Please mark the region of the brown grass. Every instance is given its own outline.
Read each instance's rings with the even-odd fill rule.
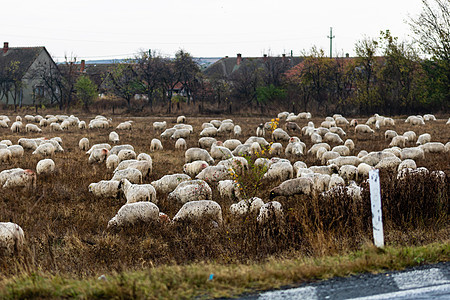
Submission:
[[[105,165],[88,165],[86,154],[78,149],[78,142],[81,137],[88,137],[91,144],[107,142],[110,130],[80,130],[76,129],[61,133],[52,133],[47,129],[40,135],[27,133],[13,134],[7,129],[1,129],[2,139],[11,139],[15,144],[20,137],[62,136],[65,152],[53,156],[59,173],[51,176],[39,176],[36,191],[13,190],[1,191],[0,200],[0,221],[14,221],[23,228],[27,241],[25,254],[18,258],[6,258],[1,261],[2,276],[9,277],[22,270],[34,271],[38,270],[78,278],[83,278],[107,272],[120,272],[128,270],[145,270],[151,267],[168,264],[185,264],[195,262],[235,263],[260,262],[269,257],[290,257],[299,255],[317,257],[354,251],[371,242],[371,217],[368,192],[364,193],[363,201],[355,201],[343,193],[335,195],[327,200],[320,197],[299,196],[287,198],[280,197],[275,200],[281,202],[286,212],[284,223],[258,226],[253,215],[239,221],[232,220],[229,211],[232,200],[222,199],[214,188],[212,198],[222,206],[226,226],[218,229],[212,229],[201,224],[175,227],[158,224],[142,224],[114,233],[105,229],[108,221],[126,201],[122,199],[99,199],[88,193],[89,183],[112,178],[112,172],[107,171]],[[382,194],[386,244],[399,246],[418,245],[445,240],[450,236],[449,215],[449,197],[450,153],[440,155],[430,154],[416,165],[447,172],[447,180],[443,186],[429,178],[414,178],[403,183],[396,181],[394,174],[382,173]],[[175,121],[175,117],[114,117],[113,125],[128,119],[134,119],[133,131],[119,133],[122,144],[131,143],[137,152],[149,152],[151,139],[159,136],[152,128],[153,121],[168,119],[169,125]],[[148,183],[170,173],[181,173],[185,153],[174,150],[174,141],[163,141],[164,151],[151,154],[153,161],[153,172],[144,182]],[[362,149],[369,151],[379,150],[388,147],[383,135],[385,129],[376,133],[375,137],[364,139],[355,137],[352,130],[347,128],[348,137],[354,140],[356,147],[354,155]],[[443,120],[414,129],[418,135],[425,132],[430,133],[433,141],[447,142],[449,138],[448,127]],[[243,128],[242,141],[254,133],[256,126],[267,119],[256,117],[244,117],[222,116],[221,120],[230,117]],[[25,157],[0,166],[0,170],[17,167],[34,169],[39,159],[26,150]],[[194,126],[195,133],[188,141],[188,147],[196,147],[201,124],[217,117],[188,117],[188,123]],[[167,195],[158,195],[160,210],[173,217],[181,206],[166,202]],[[280,182],[265,182],[255,195],[269,202],[269,190]],[[395,128],[400,134],[409,129],[401,120]],[[319,164],[314,157],[305,156],[304,160],[309,166]],[[299,136],[310,148],[311,142],[307,138]],[[79,115],[81,119],[87,120],[94,116]],[[313,119],[317,127],[321,119]]]

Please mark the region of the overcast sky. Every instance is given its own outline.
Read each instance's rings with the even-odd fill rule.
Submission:
[[[212,57],[235,56],[237,52],[245,56],[261,56],[266,53],[276,56],[293,51],[294,55],[299,55],[301,51],[315,45],[329,53],[329,30],[333,26],[333,53],[349,53],[353,56],[355,42],[365,36],[378,37],[381,30],[390,29],[392,34],[402,39],[410,40],[410,28],[405,22],[409,15],[416,16],[421,10],[421,0],[380,0],[376,1],[358,0],[314,0],[308,1],[294,0],[280,1],[258,0],[131,0],[127,1],[111,0],[77,0],[73,1],[59,0],[17,0],[3,2],[0,20],[0,37],[11,46],[45,46],[52,56],[59,61],[63,61],[65,54],[69,55],[74,54],[79,60],[131,57],[141,49],[155,49],[165,55],[173,56],[177,50],[184,49],[196,57]]]

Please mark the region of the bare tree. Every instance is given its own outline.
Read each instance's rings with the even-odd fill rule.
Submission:
[[[143,92],[147,93],[149,107],[150,106],[151,108],[154,101],[154,95],[158,88],[162,85],[163,63],[163,59],[160,55],[156,55],[150,52],[143,51],[135,58],[136,64],[136,71],[140,82],[143,88]]]

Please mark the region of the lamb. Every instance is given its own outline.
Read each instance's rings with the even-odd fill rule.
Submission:
[[[223,180],[218,182],[218,184],[217,188],[221,197],[223,198],[234,199],[240,199],[241,197],[240,191],[240,187],[239,183],[238,183],[233,180]]]
[[[412,169],[417,169],[417,166],[414,160],[410,159],[405,159],[400,163],[398,167],[397,172],[401,172],[400,171],[407,168]]]
[[[196,179],[198,180],[189,180],[179,183],[177,187],[168,195],[168,200],[173,202],[173,201],[184,204],[188,202],[201,200],[212,199],[212,191],[210,187],[206,181]]]
[[[18,145],[11,145],[10,147],[9,145],[7,149],[11,152],[11,157],[14,158],[19,158],[23,156],[24,154],[24,148],[22,146]]]
[[[274,188],[270,191],[270,195],[269,197],[271,200],[278,196],[282,196],[287,197],[292,196],[297,194],[301,194],[310,195],[313,189],[313,180],[310,178],[303,177],[300,177],[288,180],[283,182],[278,186]]]
[[[132,125],[131,122],[127,121],[125,122],[119,123],[116,128],[118,130],[130,130],[132,129]]]
[[[112,169],[116,169],[120,162],[120,160],[118,156],[114,154],[110,155],[109,155],[106,160],[106,165],[107,169],[112,170]]]
[[[102,149],[104,148],[108,150],[112,150],[110,145],[105,143],[101,144],[96,144],[91,147],[91,148],[85,153],[89,155],[96,149]],[[111,154],[118,154],[118,150],[117,152],[112,151]]]
[[[281,155],[281,154],[283,150],[282,144],[280,143],[274,143],[270,146],[269,150],[269,154],[274,155],[279,155],[277,156]]]
[[[12,171],[10,172],[4,173],[5,183],[3,184],[3,188],[13,188],[18,187],[31,188],[35,188],[36,186],[36,174],[32,170],[26,169],[25,170],[21,169],[12,169]]]
[[[0,243],[1,255],[6,256],[10,256],[16,254],[20,254],[23,250],[24,243],[25,239],[23,230],[20,226],[14,223],[10,222],[0,222]]]
[[[163,146],[160,140],[155,138],[154,137],[151,141],[150,151],[153,152],[157,151],[161,151],[163,150]]]
[[[144,178],[152,172],[152,161],[146,160],[139,160],[132,159],[128,160],[125,160],[120,162],[116,168],[113,173],[115,173],[121,170],[124,170],[129,168],[133,168],[139,170]]]
[[[35,155],[48,156],[52,156],[54,153],[56,149],[55,148],[51,143],[47,143],[43,144],[40,144],[32,154]]]
[[[186,117],[184,116],[178,116],[176,120],[177,125],[178,124],[182,123],[186,123]]]
[[[185,164],[183,167],[183,172],[190,176],[190,177],[194,177],[198,175],[201,171],[209,166],[209,165],[206,161],[198,160],[193,162]]]
[[[55,164],[53,160],[51,159],[43,159],[38,162],[36,167],[36,171],[38,175],[47,175],[51,174],[55,172]]]
[[[218,166],[209,166],[203,169],[195,178],[198,179],[203,180],[211,184],[211,183],[215,183],[222,180],[230,179],[232,175],[233,171],[222,165]]]
[[[186,140],[182,138],[180,138],[176,141],[175,145],[175,149],[178,150],[186,150],[187,148]]]
[[[80,138],[79,145],[80,150],[85,151],[87,151],[89,147],[89,142],[88,138],[85,137],[81,139]]]
[[[290,137],[284,130],[280,128],[276,128],[272,133],[272,138],[275,142],[280,141],[289,141]]]
[[[193,201],[185,203],[173,218],[173,222],[215,222],[220,227],[223,223],[222,210],[220,206],[217,202],[210,200],[201,200],[197,201]]]
[[[159,194],[169,193],[175,190],[180,183],[186,181],[191,180],[191,177],[185,174],[172,174],[170,175],[166,175],[161,178],[158,180],[151,182],[151,185],[156,189],[158,195]]]
[[[120,170],[114,173],[113,178],[110,180],[115,180],[119,181],[122,179],[127,179],[132,183],[137,184],[141,184],[142,182],[142,173],[138,169],[132,168],[128,168],[126,169]]]
[[[153,123],[153,127],[155,131],[159,131],[161,132],[165,130],[167,126],[167,122],[165,121],[161,122],[155,122]]]
[[[374,134],[374,130],[372,130],[368,125],[362,124],[360,124],[355,126],[355,134],[359,133],[366,134]]]
[[[255,197],[253,197],[249,199],[244,199],[240,201],[237,203],[232,204],[230,207],[230,212],[232,215],[236,217],[243,216],[247,215],[249,213],[253,214],[255,213],[259,213],[260,209],[264,204],[264,203],[261,198]]]
[[[395,137],[399,135],[393,130],[386,130],[385,133],[385,140],[391,140]]]
[[[416,144],[418,145],[422,145],[426,143],[429,143],[431,140],[431,135],[427,133],[423,133],[425,134],[421,134],[418,138]]]
[[[151,185],[145,185],[133,184],[125,178],[120,180],[118,188],[122,191],[127,201],[127,204],[131,203],[140,202],[144,202],[149,201],[157,204],[156,193],[155,188]]]
[[[123,149],[122,151],[121,149],[117,155],[120,161],[135,159],[137,155],[136,154],[133,150],[127,149]]]
[[[207,149],[211,148],[212,144],[216,143],[218,141],[215,138],[211,137],[203,137],[199,139],[198,143],[200,148]]]
[[[270,222],[279,223],[283,218],[283,212],[282,207],[280,203],[276,201],[272,201],[265,204],[261,207],[257,218],[257,222],[260,224],[266,224]]]
[[[390,144],[389,143],[389,147],[395,147],[393,146],[404,148],[406,144],[407,138],[403,136],[394,136]]]
[[[343,179],[348,181],[352,180],[356,180],[358,175],[358,169],[356,166],[350,165],[343,165],[339,170],[339,174]]]
[[[107,227],[111,229],[134,225],[139,222],[150,223],[154,222],[158,222],[160,214],[159,209],[154,203],[150,202],[137,202],[133,203],[128,203],[122,206],[117,213],[108,223]]]
[[[106,160],[107,157],[109,153],[109,150],[105,148],[100,148],[102,149],[96,149],[92,151],[90,155],[88,160],[89,164],[97,163],[101,163]]]
[[[235,125],[234,128],[234,136],[237,137],[241,136],[242,132],[242,130],[240,126],[239,125]]]
[[[242,144],[239,140],[235,139],[228,139],[230,140],[226,140],[223,144],[223,146],[231,150],[232,151],[236,149],[236,147]]]
[[[34,132],[41,133],[42,131],[37,125],[33,124],[26,124],[25,129],[26,132]]]
[[[221,159],[219,160],[227,159],[233,157],[233,155],[231,151],[227,148],[222,146],[218,146],[216,141],[216,143],[212,144],[210,152],[212,158],[215,159]]]
[[[271,164],[269,168],[265,174],[263,175],[263,179],[268,180],[277,180],[284,181],[293,178],[293,168],[290,162],[288,161],[282,161],[275,163]]]
[[[108,148],[106,149],[110,150],[110,154],[114,154],[118,155],[121,150],[130,150],[134,151],[134,147],[131,145],[127,144],[121,145],[117,145],[111,148],[112,147],[108,144],[99,144],[105,146],[99,148]]]
[[[195,148],[189,148],[185,153],[185,163],[189,163],[196,160],[201,160],[205,161],[209,164],[213,164],[214,160],[209,153],[205,150],[200,148],[197,148],[193,147]]]
[[[115,144],[117,144],[119,141],[119,134],[118,136],[117,132],[113,131],[111,133],[110,131],[109,137],[109,141]]]
[[[428,143],[418,146],[426,153],[442,153],[446,152],[445,146],[443,143],[437,142],[428,142]]]
[[[160,136],[163,139],[168,139],[173,135],[176,130],[175,128],[169,128],[165,130],[163,130],[165,131],[161,133]]]
[[[411,159],[415,160],[418,159],[422,159],[425,157],[424,152],[425,151],[418,147],[414,147],[410,148],[406,148],[402,149],[400,158],[403,160],[407,159]]]

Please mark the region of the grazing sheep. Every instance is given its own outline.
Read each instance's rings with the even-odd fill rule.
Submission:
[[[134,151],[134,147],[131,145],[127,144],[121,145],[117,145],[111,148],[112,147],[108,144],[101,144],[99,145],[104,145],[106,146],[100,148],[108,148],[106,149],[110,150],[110,154],[114,154],[118,155],[121,150],[130,150]]]
[[[165,193],[169,193],[175,190],[178,185],[182,182],[186,181],[191,180],[191,176],[184,174],[173,174],[169,175],[166,175],[161,178],[158,180],[151,182],[151,185],[156,189],[157,193],[158,194]]]
[[[217,140],[215,138],[211,137],[203,137],[199,139],[198,143],[200,148],[206,149],[210,149],[212,145],[213,144],[217,142]]]
[[[287,156],[291,155],[298,158],[302,156],[304,153],[305,146],[304,143],[300,142],[295,142],[293,143],[289,143],[286,147],[285,151],[285,155]]]
[[[418,145],[422,145],[426,143],[429,143],[431,140],[431,135],[427,133],[423,133],[425,134],[421,134],[417,139],[417,140],[416,144]]]
[[[297,194],[301,194],[310,195],[313,189],[313,181],[311,178],[301,177],[297,177],[299,178],[290,179],[283,182],[278,186],[272,189],[268,198],[273,199],[278,196],[282,196],[287,197],[292,196]]]
[[[219,226],[221,226],[223,222],[222,214],[222,210],[220,206],[217,202],[210,200],[191,201],[184,204],[174,217],[172,222],[215,222]]]
[[[89,142],[88,138],[85,137],[81,139],[80,138],[79,145],[80,150],[85,151],[87,151],[89,148]]]
[[[84,121],[80,121],[78,124],[78,128],[81,129],[86,129],[86,122]]]
[[[423,117],[424,121],[436,121],[436,117],[434,115],[430,114],[425,114]]]
[[[206,181],[196,179],[198,180],[190,180],[184,181],[178,184],[176,188],[168,195],[168,200],[174,202],[182,203],[182,204],[193,201],[204,200],[212,198],[212,191],[210,187]]]
[[[426,153],[442,153],[446,152],[445,146],[443,143],[437,142],[429,142],[425,144],[418,146]]]
[[[392,152],[386,151],[381,151],[377,152],[371,152],[361,158],[361,162],[363,162],[371,166],[374,166],[378,164],[382,159],[395,156]]]
[[[88,160],[89,164],[97,163],[101,163],[106,160],[107,157],[109,153],[109,150],[105,148],[100,148],[102,149],[96,149],[92,151],[90,155]]]
[[[272,133],[272,138],[275,142],[280,141],[289,141],[290,137],[282,128],[276,128]]]
[[[389,147],[397,147],[404,148],[406,144],[407,138],[403,136],[394,136],[392,139],[391,144],[390,142]]]
[[[223,144],[223,146],[231,150],[232,151],[236,149],[236,147],[242,144],[239,140],[235,139],[228,139],[230,140],[226,140]]]
[[[152,159],[150,155],[146,153],[141,153],[137,156],[137,160],[140,161],[148,161],[152,163]]]
[[[293,170],[296,175],[299,168],[306,168],[307,168],[307,167],[306,163],[305,163],[301,161],[296,161],[293,165]]]
[[[325,164],[330,160],[337,158],[341,156],[338,152],[334,151],[328,151],[324,153],[323,153],[321,157],[321,163],[324,164]]]
[[[405,148],[401,150],[401,160],[410,159],[416,160],[418,159],[422,159],[425,157],[424,152],[424,150],[418,147],[414,147],[410,148]]]
[[[216,145],[218,144],[217,142],[213,144],[212,143],[210,153],[212,158],[214,159],[218,159],[222,160],[227,159],[233,157],[231,150],[225,147]]]
[[[398,167],[397,172],[401,172],[400,171],[407,168],[412,169],[417,169],[417,166],[415,161],[411,159],[405,159],[400,163]]]
[[[332,127],[336,126],[336,124],[334,120],[326,120],[321,123],[321,127],[328,128],[328,129]]]
[[[13,188],[18,187],[31,188],[35,188],[36,186],[36,174],[32,170],[26,169],[25,170],[21,169],[14,169],[10,172],[4,174],[6,175],[2,178],[6,178],[4,185],[3,183],[3,188]]]
[[[0,222],[0,254],[3,256],[10,256],[16,254],[20,254],[23,249],[25,239],[23,230],[20,226],[14,223],[10,222]]]
[[[349,125],[350,123],[346,118],[341,116],[342,117],[338,117],[335,119],[336,125],[340,126],[343,125]]]
[[[150,151],[153,152],[157,151],[161,151],[163,150],[163,146],[160,140],[155,138],[154,137],[151,141]]]
[[[202,127],[202,130],[206,128],[215,128],[215,126],[213,124],[209,123],[203,123],[201,129]]]
[[[28,149],[35,150],[38,146],[38,141],[35,139],[20,138],[18,141],[18,144],[22,146],[24,149]],[[40,145],[40,140],[39,143]]]
[[[285,129],[289,132],[301,132],[301,128],[296,124],[298,123],[291,122],[287,122],[285,125]]]
[[[279,157],[283,151],[283,147],[281,143],[274,143],[270,146],[269,150],[269,154],[274,155],[278,155]]]
[[[293,168],[290,162],[288,161],[281,161],[276,163],[272,163],[267,171],[263,176],[263,179],[268,180],[277,180],[284,181],[293,178]]]
[[[118,150],[117,152],[113,151],[113,150],[109,144],[104,143],[102,144],[96,144],[91,147],[86,153],[86,154],[90,155],[94,150],[98,149],[102,149],[104,148],[108,150],[111,150],[110,154],[118,154]],[[114,148],[117,147],[116,145]]]
[[[356,180],[358,175],[358,169],[356,166],[350,165],[343,165],[339,170],[339,174],[343,179],[348,181],[352,180]]]
[[[169,138],[173,139],[184,138],[186,139],[189,138],[190,133],[191,133],[189,129],[176,129],[173,133],[171,137]]]
[[[337,146],[333,147],[331,151],[335,152],[341,155],[342,156],[346,156],[350,155],[350,149],[346,146],[344,145],[340,145],[342,146]]]
[[[340,185],[344,186],[345,185],[345,181],[340,175],[336,174],[332,174],[330,180],[329,184],[328,189],[332,189],[333,188]]]
[[[153,127],[155,131],[161,131],[161,132],[165,130],[167,126],[167,122],[165,121],[161,122],[155,122],[153,123]]]
[[[372,166],[365,163],[360,163],[357,168],[358,176],[360,178],[368,178],[370,170],[374,169],[373,168]]]
[[[261,207],[257,218],[257,222],[260,224],[275,223],[279,223],[282,221],[283,217],[283,213],[282,206],[279,202],[275,201],[272,201],[265,204]]]
[[[252,214],[257,213],[259,213],[260,209],[264,204],[264,203],[261,198],[255,197],[253,197],[249,199],[244,199],[240,201],[237,203],[235,203],[230,206],[230,213],[235,217],[239,217],[247,215],[248,213]]]
[[[355,156],[341,156],[334,159],[328,160],[327,164],[329,165],[334,164],[338,166],[339,168],[344,165],[352,165],[357,166],[361,163],[361,159]]]
[[[163,130],[165,131],[161,133],[160,136],[163,139],[168,139],[174,134],[177,129],[173,128],[169,128],[165,130]]]
[[[241,136],[242,134],[242,130],[240,126],[239,125],[235,125],[234,128],[234,136],[237,137]]]
[[[128,169],[120,170],[114,173],[112,180],[116,180],[119,181],[122,179],[127,179],[132,183],[137,184],[141,184],[142,182],[142,173],[138,169],[132,168],[126,168]]]
[[[203,169],[195,178],[198,179],[203,180],[211,184],[212,183],[217,183],[217,182],[222,180],[231,179],[231,178],[233,171],[222,165],[217,165],[219,166],[209,166]]]
[[[7,123],[8,122],[3,121],[5,120],[0,120],[0,127],[3,128],[8,128],[9,127]]]
[[[386,130],[385,133],[385,140],[390,140],[399,135],[393,130]]]
[[[232,123],[227,122],[223,121],[219,128],[218,127],[218,131],[217,129],[218,134],[230,134],[234,132],[234,124]]]
[[[244,144],[246,145],[250,145],[255,142],[257,142],[262,147],[268,147],[270,144],[266,141],[264,137],[260,137],[252,136],[246,140]]]
[[[131,130],[132,128],[132,124],[128,121],[124,122],[123,122],[117,125],[116,129],[119,130]],[[108,126],[109,128],[109,123]]]
[[[51,174],[55,172],[55,164],[53,160],[51,159],[43,159],[38,162],[36,167],[36,171],[38,175],[47,175]]]
[[[185,163],[189,163],[197,160],[201,160],[205,161],[209,164],[213,164],[214,160],[209,153],[205,149],[197,148],[193,147],[195,148],[189,148],[185,153]]]
[[[234,199],[240,199],[241,197],[240,191],[240,187],[239,183],[238,183],[233,180],[223,180],[218,182],[218,184],[217,188],[221,197],[223,198]]]
[[[118,156],[114,154],[110,155],[109,155],[106,160],[106,165],[107,169],[112,170],[112,169],[116,169],[120,162],[120,160]]]
[[[149,201],[157,204],[156,193],[155,188],[151,185],[145,185],[133,184],[126,179],[121,179],[118,187],[123,193],[128,204],[129,203],[142,202]]]
[[[362,124],[360,124],[355,126],[355,134],[359,133],[362,134],[374,134],[374,130],[372,130],[368,125]]]
[[[248,162],[246,158],[237,156],[239,157],[234,157],[224,160],[220,161],[217,165],[218,166],[225,166],[228,170],[232,169],[232,171],[238,174],[243,174],[244,172],[245,171],[249,169]],[[256,161],[255,164],[256,166]]]
[[[9,162],[11,161],[12,155],[11,151],[8,149],[0,149],[0,162],[10,163]]]
[[[401,159],[395,156],[390,156],[392,157],[386,157],[380,160],[380,161],[376,166],[375,164],[375,169],[388,169],[392,170],[397,169],[399,164],[401,163]]]
[[[183,172],[190,176],[190,177],[194,177],[198,175],[201,171],[209,166],[209,164],[205,161],[199,160],[188,163],[183,166]]]
[[[215,128],[212,124],[211,126],[213,127],[208,127],[203,129],[200,133],[200,137],[213,137],[217,136],[218,132],[217,128]]]
[[[175,149],[178,150],[186,150],[187,148],[186,140],[182,138],[180,138],[176,141],[175,145]]]
[[[41,133],[42,131],[37,125],[33,124],[26,124],[25,129],[26,132],[34,132]]]
[[[152,161],[146,160],[139,160],[132,159],[128,160],[125,160],[120,162],[116,168],[113,173],[115,173],[121,170],[124,170],[128,168],[133,168],[139,170],[144,178],[152,172]]]
[[[236,147],[236,149],[232,151],[232,154],[238,156],[250,155],[251,154],[250,149],[250,145],[243,144]]]
[[[61,131],[64,129],[62,129],[60,124],[55,122],[54,122],[50,124],[50,130],[53,131]]]
[[[312,166],[308,168],[315,173],[330,175],[334,173],[338,173],[339,169],[339,167],[333,164],[329,164],[331,165],[323,166]]]
[[[331,149],[331,147],[326,143],[320,143],[312,145],[312,147],[308,150],[307,154],[311,154],[311,155],[315,156],[317,155],[317,151],[322,147],[323,147],[328,151],[332,150]]]
[[[11,145],[10,147],[9,145],[7,149],[11,152],[11,157],[14,158],[19,158],[23,156],[24,154],[24,148],[22,146],[18,145]]]
[[[330,143],[339,144],[343,144],[344,142],[338,134],[330,132],[327,132],[324,136],[324,141]]]
[[[150,202],[136,202],[134,203],[128,203],[122,206],[117,213],[108,223],[108,228],[117,228],[134,225],[139,222],[150,223],[159,221],[160,215],[159,209],[154,203]]]
[[[52,156],[54,153],[56,149],[55,148],[51,143],[43,143],[45,144],[40,144],[32,154],[35,155],[48,156]]]
[[[450,142],[447,142],[445,145],[445,150],[446,152],[450,152]]]
[[[184,116],[178,116],[176,120],[176,122],[177,124],[186,123],[186,117]]]
[[[117,155],[120,161],[135,159],[137,155],[136,154],[133,150],[127,149],[123,149],[122,151],[121,149]]]
[[[347,146],[350,151],[353,151],[355,147],[355,145],[353,141],[354,140],[348,139],[344,142],[344,146]]]
[[[322,139],[321,135],[315,132],[311,134],[311,141],[313,144],[317,144],[322,143]]]
[[[424,120],[422,118],[415,116],[409,116],[405,122],[409,123],[414,126],[419,125],[425,125]]]
[[[115,144],[119,142],[119,136],[115,131],[111,131],[113,132],[110,132],[109,137],[109,141]]]
[[[413,131],[408,131],[403,134],[403,135],[406,139],[407,142],[415,142],[417,137],[416,138],[416,133]]]
[[[17,121],[13,123],[10,128],[11,132],[16,133],[20,132],[21,131],[22,131],[23,126],[22,122],[18,121]]]

